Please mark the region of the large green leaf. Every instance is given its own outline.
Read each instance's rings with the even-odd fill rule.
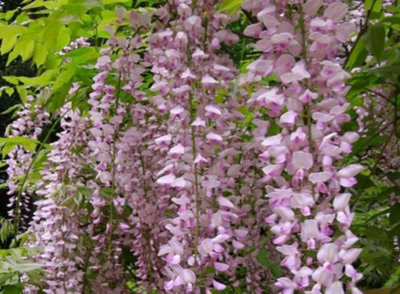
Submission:
[[[380,61],[384,50],[385,42],[385,28],[382,24],[378,23],[379,24],[370,25],[367,30],[366,34],[364,35],[364,39],[366,47],[370,53]]]
[[[56,74],[57,74],[58,70],[50,70],[45,72],[41,75],[36,77],[26,77],[22,76],[18,77],[14,76],[4,76],[3,79],[12,84],[16,85],[20,82],[28,86],[46,86],[53,78]]]
[[[0,28],[0,33],[1,45],[1,49],[0,47],[1,54],[5,54],[12,50],[17,40],[18,36],[18,34],[17,27],[1,25]]]
[[[7,258],[9,268],[10,266],[12,270],[19,272],[27,272],[37,270],[41,268],[42,266],[42,264],[38,263],[16,263],[13,258],[9,257],[10,258]]]
[[[75,67],[71,68],[70,68],[60,73],[57,77],[53,85],[53,91],[55,92],[62,88],[63,86],[68,84],[69,86],[71,78],[75,75],[77,68]]]
[[[371,13],[376,13],[374,14],[381,12],[382,8],[382,0],[365,0],[365,11],[366,13],[370,12]]]
[[[27,102],[27,98],[28,94],[27,89],[23,86],[17,86],[16,88],[20,98],[21,102],[25,103]]]
[[[349,70],[355,67],[361,66],[364,62],[368,54],[368,52],[365,47],[365,43],[363,39],[362,38],[358,40],[358,41],[354,46],[354,47],[350,55],[346,64],[346,68]]]
[[[37,67],[39,67],[44,64],[47,58],[48,52],[46,48],[43,44],[42,42],[37,42],[35,48],[33,55],[33,60]]]
[[[22,137],[10,137],[6,138],[0,138],[0,144],[8,144],[19,145],[23,146],[26,150],[31,151],[35,150],[36,146],[39,142],[39,141],[33,139]]]

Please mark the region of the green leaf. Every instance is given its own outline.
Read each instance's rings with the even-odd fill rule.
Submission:
[[[399,24],[400,24],[400,16],[392,16],[390,17],[385,17],[382,21],[382,23]]]
[[[48,69],[54,70],[58,68],[62,60],[57,55],[53,54],[48,54],[47,57],[47,59],[43,67],[47,68]]]
[[[377,241],[381,242],[382,241],[387,241],[389,237],[388,236],[387,232],[378,227],[374,226],[368,226],[367,228],[366,226],[365,234],[368,239]]]
[[[29,59],[32,55],[34,50],[35,42],[35,38],[37,38],[37,36],[31,32],[24,34],[19,37],[16,42],[14,48],[10,53],[8,57],[7,64],[6,63],[7,67],[13,60],[19,56],[21,56],[22,60],[25,61]]]
[[[36,77],[22,77],[24,76],[16,77],[10,77],[12,81],[16,81],[13,79],[16,79],[28,86],[46,86],[53,78],[57,73],[58,70],[50,70],[45,72],[41,75]],[[9,77],[5,77],[3,78],[7,78]]]
[[[20,98],[21,102],[26,103],[27,101],[27,91],[25,87],[23,86],[17,86],[16,88]]]
[[[373,181],[372,181],[369,176],[362,174],[358,174],[356,178],[357,179],[357,183],[355,187],[353,187],[357,190],[364,190],[374,185]]]
[[[83,2],[83,6],[90,9],[91,8],[98,7],[102,7],[102,1],[98,0],[86,0]]]
[[[21,108],[21,104],[17,104],[15,105],[14,105],[10,107],[4,111],[0,113],[0,115],[10,114],[11,113],[15,111],[15,110],[19,110]]]
[[[388,80],[397,81],[400,71],[400,66],[398,65],[391,65],[387,66],[384,66],[376,68],[370,71],[380,77],[384,78]]]
[[[392,225],[394,225],[400,222],[400,203],[395,203],[390,209],[390,214],[389,218],[391,226]]]
[[[225,11],[230,14],[233,14],[239,10],[243,0],[223,0],[221,5],[218,10],[221,11]]]
[[[11,222],[5,219],[1,218],[0,221],[1,222],[0,227],[0,241],[3,243],[5,243],[9,237],[10,237],[13,232],[14,227],[11,223]]]
[[[8,22],[14,15],[18,10],[19,9],[13,9],[15,10],[10,10],[6,12],[5,17],[5,18]]]
[[[37,270],[41,268],[42,268],[42,264],[38,263],[30,262],[24,262],[24,260],[16,259],[15,256],[6,256],[5,259],[7,262],[7,266],[11,269],[18,272],[27,272]],[[19,252],[20,254],[24,252]],[[25,255],[24,253],[21,257]]]
[[[22,59],[22,61],[25,61],[29,59],[32,55],[34,51],[35,44],[34,40],[30,40],[23,44],[24,48],[25,49],[20,51],[20,55]]]
[[[111,24],[115,22],[118,18],[118,17],[114,11],[106,10],[101,12],[101,21],[98,25],[96,30],[100,33],[106,32],[104,31],[106,26]],[[107,35],[109,34],[107,33],[106,33]]]
[[[18,34],[16,30],[13,26],[5,26],[1,25],[0,28],[1,34],[0,32],[0,37],[2,40],[2,42],[0,50],[3,55],[11,51],[15,44],[17,40]]]
[[[277,263],[275,263],[270,260],[268,251],[264,249],[261,249],[258,254],[257,258],[259,262],[267,268],[268,268],[272,275],[276,278],[280,276],[281,276],[281,274],[280,265]]]
[[[383,25],[381,24],[375,24],[369,26],[367,31],[363,38],[364,38],[365,43],[366,47],[370,53],[380,61],[381,59],[382,54],[384,50],[385,42],[385,29]]]
[[[271,124],[271,126],[269,127],[267,135],[269,136],[273,136],[278,134],[281,133],[282,130],[280,126],[277,125],[275,121],[272,121]]]
[[[70,84],[63,84],[60,89],[56,92],[54,94],[51,98],[51,103],[49,107],[50,111],[53,112],[54,112],[60,108],[64,105],[65,99],[68,93],[69,87],[70,89]]]
[[[9,137],[7,138],[0,138],[0,144],[14,144],[23,146],[27,151],[31,151],[35,150],[36,146],[39,142],[39,141],[33,139],[22,137]]]
[[[365,0],[365,12],[367,13],[371,10],[373,11],[371,12],[377,13],[381,12],[382,8],[382,1],[380,0]]]
[[[1,294],[21,294],[23,290],[24,286],[22,283],[17,283],[19,284],[9,285],[5,285],[0,293]]]
[[[6,93],[10,98],[11,96],[12,95],[13,95],[15,91],[14,88],[10,87],[5,87],[4,89]]]
[[[82,48],[76,49],[64,55],[65,58],[70,58],[70,62],[67,65],[67,67],[76,67],[76,65],[87,64],[91,64],[95,63],[95,61],[99,56],[99,52],[96,48],[92,47],[86,47]],[[77,74],[81,74],[83,70],[81,67],[77,72]]]
[[[70,31],[67,27],[63,26],[60,30],[57,42],[56,50],[60,51],[61,50],[70,43],[70,36],[71,32]]]
[[[6,285],[19,280],[18,273],[14,272],[7,272],[5,273],[0,273],[0,285]],[[0,294],[2,293],[4,292],[0,292]]]
[[[47,58],[48,52],[45,46],[41,42],[37,42],[34,51],[33,56],[33,60],[37,67],[39,67],[44,64]]]
[[[6,66],[9,66],[11,62],[17,58],[19,54],[19,50],[17,50],[13,49],[15,50],[11,51],[9,55],[8,54],[8,58],[7,61]]]
[[[36,158],[33,165],[33,169],[36,170],[41,170],[43,165],[47,160],[47,156],[48,150],[44,149],[43,149],[41,150],[40,150],[36,157]]]
[[[56,7],[57,3],[56,3],[52,1],[48,1],[44,2],[43,0],[37,0],[23,7],[24,10],[27,10],[35,8],[39,8],[44,7],[48,9],[52,9]],[[26,1],[29,2],[31,1]]]
[[[9,143],[7,144],[5,144],[2,149],[2,154],[3,158],[11,152],[16,148],[17,144]]]
[[[105,5],[120,3],[123,4],[121,3],[125,3],[131,0],[102,0],[102,3]]]
[[[41,39],[48,52],[51,53],[55,51],[55,50],[58,46],[59,35],[61,31],[61,30],[64,26],[56,19],[52,19],[47,23],[45,28],[42,33]]]
[[[355,67],[357,67],[363,64],[368,54],[368,52],[365,47],[365,43],[363,39],[359,39],[359,41],[353,46],[355,46],[351,53],[348,60],[346,64],[346,68],[349,70]]]
[[[396,181],[400,179],[400,173],[398,172],[388,172],[386,175],[387,178],[394,183],[398,182]]]
[[[24,23],[29,22],[30,19],[27,13],[25,12],[20,12],[16,18],[15,23],[19,24],[23,24]]]
[[[19,81],[17,77],[13,76],[3,76],[2,78],[8,82],[9,83],[15,85],[19,84]]]
[[[379,144],[384,142],[388,139],[384,136],[382,136],[376,135],[378,136],[373,136],[359,139],[358,141],[354,143],[353,148],[353,150],[351,154],[354,155],[361,151],[362,150],[368,147],[373,146],[379,145]]]
[[[71,84],[70,83],[71,78],[75,75],[77,69],[75,66],[74,68],[70,68],[60,73],[57,77],[55,83],[54,81],[53,90],[55,92],[62,88],[63,86]]]

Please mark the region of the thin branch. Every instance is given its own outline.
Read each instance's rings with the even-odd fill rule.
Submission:
[[[369,88],[365,88],[367,91],[372,93],[382,98],[388,102],[394,105],[394,102],[390,100],[391,99],[382,94],[374,90]]]

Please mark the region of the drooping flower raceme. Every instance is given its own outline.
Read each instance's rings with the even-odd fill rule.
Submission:
[[[251,151],[242,140],[240,121],[245,118],[238,110],[240,105],[228,93],[230,84],[238,74],[229,58],[219,52],[222,43],[229,45],[238,40],[237,36],[224,28],[230,19],[225,15],[214,11],[215,1],[200,1],[189,4],[185,1],[176,1],[160,9],[159,16],[165,23],[166,12],[174,13],[177,19],[169,19],[170,26],[162,27],[149,38],[149,56],[155,81],[150,90],[158,94],[152,98],[161,114],[167,114],[166,130],[161,130],[159,137],[154,140],[154,148],[162,151],[165,156],[161,162],[163,167],[159,172],[156,181],[160,187],[159,193],[170,201],[169,210],[173,212],[174,217],[166,221],[165,227],[170,234],[170,240],[161,246],[158,255],[166,261],[165,273],[168,277],[164,289],[168,291],[186,292],[199,291],[200,287],[207,291],[211,289],[222,290],[227,287],[215,276],[225,273],[234,279],[238,266],[248,266],[248,276],[249,290],[257,294],[261,289],[257,284],[264,272],[258,264],[254,266],[255,257],[239,258],[235,256],[253,236],[255,242],[260,239],[258,231],[256,236],[249,234],[249,227],[244,227],[239,217],[249,215],[248,223],[251,224],[251,206],[245,207],[244,203],[249,201],[250,194],[254,192],[254,200],[262,195],[261,188],[255,181],[259,176],[252,169],[257,157],[240,157],[242,152]],[[240,188],[239,179],[253,185]],[[203,273],[210,267],[216,271],[216,275]],[[218,93],[226,93],[224,98],[221,94],[218,102]]]
[[[263,53],[261,57],[248,66],[249,72],[242,79],[242,83],[257,82],[274,74],[279,82],[279,87],[259,87],[252,95],[250,102],[256,111],[266,109],[269,116],[276,118],[274,123],[281,131],[277,134],[268,134],[261,142],[262,153],[260,159],[265,162],[264,173],[268,200],[273,213],[266,219],[275,235],[273,242],[284,258],[280,264],[290,270],[291,276],[279,278],[275,285],[285,293],[292,293],[296,290],[308,293],[344,293],[343,282],[346,275],[350,281],[347,286],[354,293],[360,292],[354,285],[361,276],[351,265],[362,250],[350,248],[358,239],[349,231],[354,215],[349,208],[350,193],[344,193],[345,188],[352,187],[356,182],[354,176],[362,170],[360,165],[339,166],[344,155],[351,152],[351,144],[359,138],[355,132],[342,133],[339,126],[350,119],[345,112],[348,107],[345,97],[347,90],[345,80],[350,76],[341,67],[340,44],[346,41],[354,26],[343,20],[347,11],[347,5],[340,1],[309,0],[304,3],[300,1],[289,1],[284,5],[276,5],[271,1],[244,1],[243,7],[254,15],[259,22],[248,26],[244,33],[259,40],[254,46]],[[337,235],[337,230],[343,234]]]
[[[34,238],[30,242],[30,246],[43,246],[43,250],[34,258],[39,262],[44,264],[44,274],[46,286],[45,293],[54,293],[61,290],[65,293],[82,293],[84,276],[83,266],[85,257],[91,251],[81,243],[87,233],[82,226],[82,220],[85,216],[85,210],[70,204],[82,197],[82,192],[86,190],[82,169],[88,161],[89,154],[87,149],[81,149],[79,154],[70,147],[78,148],[85,145],[88,138],[87,128],[88,120],[80,115],[79,111],[73,111],[68,103],[61,110],[62,114],[61,125],[63,131],[59,133],[59,139],[52,144],[53,150],[47,154],[48,160],[41,174],[41,178],[37,184],[38,188],[35,192],[43,198],[35,202],[36,210],[29,228]],[[28,287],[24,293],[37,293],[37,287]]]
[[[7,171],[8,177],[8,193],[10,196],[8,207],[9,207],[9,216],[16,218],[18,224],[17,226],[17,230],[27,228],[32,200],[32,196],[35,192],[35,188],[31,186],[30,189],[22,191],[18,185],[19,182],[23,182],[27,183],[29,180],[27,173],[31,172],[33,157],[32,150],[27,150],[20,146],[14,146],[14,150],[8,153],[8,158],[6,161],[8,165]],[[32,103],[34,96],[28,96],[28,101],[23,105],[21,110],[18,113],[18,117],[12,124],[10,130],[10,135],[13,137],[19,137],[28,136],[30,139],[37,140],[42,133],[44,127],[50,123],[50,114],[42,109],[41,107]]]

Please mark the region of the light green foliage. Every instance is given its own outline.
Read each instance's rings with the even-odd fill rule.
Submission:
[[[20,247],[18,248],[7,249],[5,250],[0,250],[0,293],[22,293],[23,285],[20,280],[20,276],[24,274],[28,275],[32,279],[33,283],[39,283],[41,275],[41,269],[42,265],[34,262],[28,258],[39,252],[40,248],[34,248]]]
[[[51,1],[37,0],[23,6],[21,12],[16,11],[0,14],[0,37],[1,43],[0,54],[8,54],[7,66],[19,56],[24,62],[28,60],[38,68],[39,75],[33,78],[21,77],[2,77],[7,81],[16,86],[23,101],[31,89],[36,91],[42,87],[50,88],[51,92],[47,102],[51,111],[55,111],[63,105],[66,94],[73,82],[78,81],[82,83],[89,81],[92,76],[93,71],[85,65],[93,64],[99,55],[99,50],[104,38],[110,36],[104,29],[106,25],[114,22],[117,17],[114,11],[115,7],[124,5],[129,9],[132,1],[120,0],[57,0]],[[85,37],[92,41],[92,47],[79,49],[62,56],[57,53],[78,37]],[[9,24],[10,19],[18,14],[14,22]],[[10,96],[11,88],[4,89]],[[68,57],[69,62],[63,62]]]
[[[28,151],[34,151],[36,147],[36,146],[39,142],[35,140],[29,138],[19,137],[11,137],[9,138],[0,138],[0,144],[2,147],[2,155],[4,156],[8,154],[13,149],[18,145],[22,146],[22,147]]]
[[[220,11],[224,11],[230,13],[228,14],[233,14],[239,10],[243,0],[223,0],[219,8]]]

